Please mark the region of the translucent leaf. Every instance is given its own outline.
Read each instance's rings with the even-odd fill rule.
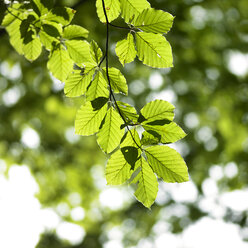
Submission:
[[[161,10],[156,10],[152,8],[150,8],[142,11],[142,13],[137,17],[133,23],[135,27],[141,29],[146,32],[157,33],[167,33],[170,29],[171,28],[173,23],[174,17],[170,14]]]
[[[108,72],[110,80],[110,82],[112,89],[115,93],[122,93],[126,95],[128,94],[128,88],[127,83],[125,78],[119,70],[115,68],[108,68]],[[106,68],[103,68],[104,75],[105,75],[107,81]]]
[[[64,91],[67,97],[77,97],[82,95],[86,93],[87,88],[92,80],[95,71],[95,67],[93,67],[85,73],[83,74],[82,75],[81,71],[75,71],[71,74],[68,77],[65,83]]]
[[[174,117],[174,111],[175,107],[170,103],[166,101],[162,100],[155,100],[146,104],[141,110],[141,117],[144,119],[139,121],[145,121],[146,124],[151,124],[149,125],[154,124],[150,122],[159,121],[165,120],[172,121]],[[140,116],[139,119],[141,119]]]
[[[23,51],[25,58],[31,61],[36,60],[39,56],[41,53],[42,49],[42,45],[39,38],[34,35],[33,36],[29,42],[23,46]]]
[[[141,147],[141,144],[139,135],[135,128],[131,129],[131,130],[126,132],[126,133],[122,139],[120,146],[121,148],[125,147],[129,147],[131,146],[137,148]]]
[[[126,23],[128,23],[132,21],[136,17],[145,9],[150,8],[150,3],[146,0],[120,0],[121,6],[121,15],[124,19]]]
[[[142,125],[146,131],[150,131],[150,135],[152,135],[156,138],[160,138],[159,141],[161,143],[172,143],[177,141],[185,137],[186,135],[184,131],[174,122],[169,123],[162,126],[152,125],[154,126],[148,125]]]
[[[124,66],[125,63],[129,63],[133,61],[134,60],[136,56],[136,52],[135,48],[134,41],[132,34],[128,33],[127,38],[127,39],[122,40],[118,42],[117,41],[116,50],[115,48],[116,53],[119,58],[119,59],[123,66]]]
[[[51,22],[47,22],[43,24],[42,25],[41,27],[42,31],[43,31],[50,36],[55,37],[53,38],[57,38],[59,39],[61,35],[62,31],[62,27],[59,24]]]
[[[94,80],[92,82],[89,87],[87,91],[87,100],[93,100],[99,97],[104,97],[108,98],[109,96],[109,91],[107,87],[108,87],[107,81],[105,79],[102,73],[103,72],[98,72],[95,76]]]
[[[90,47],[90,53],[92,58],[97,65],[99,63],[102,56],[103,55],[101,50],[96,42],[93,40],[92,42],[91,40]]]
[[[33,4],[34,11],[38,14],[41,15],[47,14],[49,11],[53,6],[53,1],[49,0],[34,0],[30,2]]]
[[[106,176],[107,184],[110,185],[119,185],[125,183],[130,177],[132,173],[131,169],[131,165],[126,161],[124,156],[120,149],[113,153],[108,161],[106,168]]]
[[[21,23],[22,23],[19,19],[15,19],[12,23],[7,26],[6,29],[10,37],[10,42],[11,44],[16,50],[19,54],[23,54],[23,41],[21,37],[20,28]]]
[[[187,167],[183,159],[178,152],[171,148],[166,146],[162,146],[156,145],[157,146],[152,146],[146,149],[145,153],[148,159],[148,161],[154,172],[166,182],[172,183],[177,182],[182,183],[180,182],[185,182],[189,180]]]
[[[138,119],[139,116],[138,115],[136,109],[132,106],[126,103],[119,101],[117,101],[118,106],[121,112],[123,117],[124,117],[127,122],[128,122],[132,121],[130,122],[136,123]]]
[[[120,12],[120,4],[119,0],[104,0],[106,13],[108,18],[109,23],[110,22],[117,18],[119,16]],[[96,5],[97,13],[99,18],[102,23],[106,23],[106,20],[103,8],[102,1],[103,0],[98,0],[96,1]]]
[[[136,35],[136,42],[138,58],[146,65],[153,67],[160,68],[164,68],[173,67],[173,60],[171,47],[168,41],[161,34],[157,34],[141,32],[137,32]]]
[[[90,54],[90,46],[88,42],[81,40],[66,40],[65,43],[71,58],[72,58],[73,61],[79,64],[86,62],[93,62],[93,61]]]
[[[12,5],[12,9],[10,6],[8,9],[11,13],[6,12],[6,13],[2,21],[1,25],[3,26],[7,26],[13,22],[13,21],[17,19],[15,16],[19,16],[20,14],[21,13],[17,10],[20,8],[21,4],[19,3],[15,3]]]
[[[50,55],[47,65],[48,69],[52,72],[53,76],[60,80],[60,81],[65,82],[66,79],[68,75],[72,70],[73,66],[73,61],[71,60],[69,55],[67,51],[62,47],[60,47],[52,52]]]
[[[42,18],[45,20],[56,22],[61,24],[64,26],[69,25],[72,20],[76,12],[76,11],[70,8],[66,7],[56,7],[52,9],[51,9],[48,14],[44,15]]]
[[[100,126],[103,119],[106,114],[107,110],[107,105],[105,100],[105,104],[101,107],[97,108],[94,108],[94,106],[91,102],[87,102],[83,105],[81,106],[76,115],[75,126],[75,133],[81,135],[86,135],[86,136],[94,134],[99,131]]]
[[[113,151],[120,143],[122,136],[123,138],[124,133],[124,129],[120,128],[123,123],[123,121],[117,111],[112,108],[114,107],[110,107],[105,118],[102,126],[97,136],[98,136],[97,140],[99,145],[102,149],[104,152],[109,153]]]
[[[58,40],[56,38],[49,35],[44,31],[42,30],[40,30],[39,35],[41,43],[43,44],[46,49],[50,51],[51,49],[52,51],[53,45],[53,44],[57,43],[58,45]]]
[[[160,142],[161,138],[161,136],[157,133],[153,131],[148,131],[150,132],[144,131],[142,134],[141,144],[144,145],[149,145],[158,144]]]
[[[158,185],[157,178],[149,164],[147,163],[143,157],[142,156],[138,162],[141,169],[135,179],[137,182],[138,180],[138,185],[137,189],[134,194],[138,201],[140,201],[145,207],[150,208],[150,207],[154,202],[156,198],[158,190]]]
[[[89,31],[86,29],[80,26],[76,25],[69,25],[64,28],[63,37],[63,38],[68,39],[85,38],[89,37],[88,36]]]

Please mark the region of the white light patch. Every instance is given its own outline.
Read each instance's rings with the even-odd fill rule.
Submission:
[[[83,220],[85,216],[85,212],[83,208],[81,207],[75,207],[77,208],[73,208],[71,211],[71,216],[72,220],[77,221],[81,221]]]
[[[74,144],[78,142],[80,138],[80,136],[75,134],[75,130],[74,127],[70,127],[68,128],[67,128],[65,132],[65,136],[66,140],[72,144]]]
[[[186,116],[185,114],[184,121],[184,122],[187,127],[192,129],[197,127],[199,124],[199,120],[197,114],[196,114],[192,112],[190,114],[189,112]]]
[[[62,240],[68,241],[71,245],[76,245],[80,244],[83,240],[85,236],[85,231],[81,226],[67,222],[63,222],[57,227],[56,232],[57,236]]]
[[[129,89],[131,93],[132,91],[132,94],[137,95],[141,94],[145,89],[145,86],[143,82],[139,80],[134,80],[136,81],[132,81],[129,85]]]
[[[163,82],[163,78],[159,72],[156,72],[152,73],[149,79],[148,84],[149,82],[149,87],[153,90],[159,89],[162,86]]]
[[[22,75],[21,68],[19,64],[18,63],[13,65],[12,67],[8,62],[2,62],[0,65],[0,71],[3,76],[11,80],[15,80],[19,79]]]
[[[181,240],[177,237],[179,236],[169,233],[165,233],[158,236],[155,241],[155,247],[158,248],[163,248],[167,247],[172,248],[176,248],[181,247]]]
[[[108,207],[109,208],[112,210],[117,210],[121,209],[125,206],[127,202],[131,203],[132,200],[130,192],[129,192],[125,190],[121,190],[117,188],[106,188],[108,189],[104,189],[100,194],[100,197],[99,197],[101,205],[104,207]]]
[[[105,243],[104,243],[103,247],[106,248],[123,248],[123,246],[121,242],[121,241],[116,240],[112,240],[110,241],[109,241]]]
[[[39,147],[40,143],[40,138],[37,132],[33,129],[29,127],[26,127],[22,132],[21,138],[21,142],[27,147],[33,149],[35,149]]]
[[[4,173],[6,171],[7,167],[7,166],[5,161],[0,159],[0,174]]]
[[[198,130],[198,131],[196,135],[197,141],[207,143],[207,141],[209,141],[212,137],[213,136],[212,129],[210,127],[206,126],[202,127]]]
[[[229,71],[238,76],[244,76],[248,74],[248,54],[244,54],[236,51],[233,51],[229,53],[228,58],[228,67]]]
[[[203,29],[205,26],[205,24],[207,20],[207,10],[200,6],[194,6],[190,8],[190,12],[192,19],[192,24],[195,28],[196,29]]]
[[[202,188],[204,195],[209,197],[216,196],[218,193],[218,188],[216,182],[216,181],[211,178],[208,178],[204,180],[202,184]]]
[[[178,184],[173,184],[161,183],[165,191],[169,192],[173,200],[177,202],[195,202],[198,196],[198,192],[196,187],[194,183],[191,181],[187,182],[186,182]]]
[[[61,81],[56,78],[50,73],[50,77],[51,77],[53,83],[52,85],[52,89],[54,92],[58,92],[64,89],[64,86],[65,84],[61,82]]]
[[[219,247],[232,248],[236,247],[241,248],[248,248],[248,244],[242,241],[239,232],[239,226],[234,224],[228,223],[223,222],[225,221],[219,220],[215,220],[208,217],[204,217],[198,221],[194,224],[186,228],[183,233],[183,247],[198,248],[210,248],[208,247],[217,248]]]
[[[8,181],[4,176],[0,175],[0,231],[1,235],[0,242],[0,247],[13,248],[19,247],[34,248],[38,242],[40,234],[44,229],[40,223],[40,205],[38,200],[33,195],[39,191],[38,186],[32,177],[29,169],[25,166],[14,166],[10,167]]]
[[[167,90],[163,90],[157,93],[152,93],[147,96],[146,101],[152,101],[158,99],[164,100],[169,102],[172,103],[176,103],[177,99],[177,96],[175,92],[171,89],[165,89]]]
[[[223,178],[224,174],[223,172],[223,168],[221,166],[217,165],[214,165],[210,167],[209,172],[210,177],[216,181],[217,181]]]
[[[227,163],[224,169],[225,176],[229,178],[234,178],[238,173],[238,168],[236,164],[237,163],[231,162],[229,163]]]
[[[220,202],[227,207],[233,209],[231,210],[242,212],[242,211],[246,211],[248,208],[248,188],[241,190],[237,190],[230,192],[225,193],[220,196]]]
[[[15,86],[16,87],[13,87],[4,92],[4,95],[3,93],[2,98],[4,105],[8,106],[12,106],[16,104],[19,100],[21,97],[22,96],[21,91],[19,87]]]

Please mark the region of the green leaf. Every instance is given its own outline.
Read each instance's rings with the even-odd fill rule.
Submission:
[[[76,12],[76,11],[70,8],[66,7],[56,7],[52,9],[47,14],[42,17],[43,20],[46,20],[56,22],[61,24],[64,26],[69,25],[72,20]]]
[[[170,29],[171,28],[173,23],[174,17],[170,14],[161,10],[156,10],[152,8],[148,9],[143,10],[141,14],[137,17],[133,23],[135,27],[141,29],[146,32],[157,33],[167,33]]]
[[[144,145],[151,145],[158,144],[160,142],[161,138],[161,136],[157,133],[153,131],[149,130],[150,131],[144,131],[142,134],[141,144]]]
[[[68,53],[64,48],[60,46],[59,48],[53,51],[50,55],[47,65],[48,69],[52,72],[53,76],[63,82],[65,82],[66,79],[68,75],[72,70],[73,66],[73,62],[70,58]]]
[[[137,32],[136,35],[136,40],[137,52],[139,60],[141,60],[144,64],[152,67],[161,68],[173,67],[173,60],[171,47],[168,41],[161,34],[157,34],[141,32]]]
[[[15,48],[18,53],[22,55],[23,53],[23,41],[21,37],[20,28],[22,22],[18,19],[16,19],[6,27],[6,29],[10,37],[10,41],[11,45]]]
[[[145,9],[150,8],[150,3],[146,0],[120,0],[121,6],[121,15],[124,19],[126,23],[128,23],[132,21],[136,17]]]
[[[37,59],[40,55],[42,50],[42,45],[39,38],[34,35],[33,35],[31,39],[28,43],[23,45],[23,51],[25,58],[31,61],[33,61]]]
[[[100,108],[95,109],[93,103],[91,102],[86,102],[85,104],[81,106],[76,115],[75,126],[75,133],[81,135],[86,135],[86,136],[94,134],[99,131],[100,126],[103,119],[106,114],[107,110],[107,104],[105,104]]]
[[[47,34],[45,31],[41,30],[40,29],[39,35],[41,43],[44,45],[46,49],[50,51],[51,49],[52,51],[53,45],[54,44],[59,44],[57,39]]]
[[[122,40],[118,42],[117,43],[115,51],[116,51],[117,56],[118,56],[121,63],[124,66],[125,63],[129,63],[133,61],[135,58],[137,53],[136,53],[133,36],[132,34],[128,33],[127,38],[127,39]]]
[[[7,26],[13,22],[13,21],[17,19],[15,16],[18,16],[19,18],[20,12],[18,9],[23,5],[19,3],[15,3],[11,5],[13,6],[8,8],[8,10],[12,13],[6,12],[1,24],[3,26]]]
[[[65,43],[68,50],[69,54],[73,61],[79,64],[86,62],[93,62],[93,61],[90,54],[90,46],[88,42],[87,41],[79,40],[66,40]]]
[[[90,53],[92,58],[96,64],[99,64],[100,60],[102,56],[103,55],[101,50],[96,42],[93,40],[92,42],[91,40],[90,47]]]
[[[110,22],[114,20],[119,16],[120,12],[120,4],[119,0],[104,0],[106,13],[108,18],[109,23]],[[103,0],[98,0],[96,1],[96,5],[97,13],[99,18],[102,23],[106,23],[106,20],[103,8],[102,1]]]
[[[145,153],[148,159],[148,161],[154,172],[166,182],[172,183],[177,182],[179,183],[188,181],[189,180],[187,167],[183,159],[178,152],[171,148],[166,146],[162,146],[156,145],[157,146],[152,146],[146,149]]]
[[[141,115],[145,122],[147,124],[154,121],[165,120],[172,121],[174,117],[174,111],[175,107],[170,103],[166,101],[162,100],[155,100],[146,104],[141,110]]]
[[[62,28],[59,24],[51,22],[47,22],[42,24],[41,29],[43,31],[48,35],[52,37],[57,38],[57,42],[60,37],[62,32]]]
[[[117,93],[121,93],[127,95],[128,93],[128,88],[127,83],[125,78],[119,70],[115,68],[108,68],[108,72],[110,80],[111,87],[114,92]],[[104,66],[103,71],[107,81],[107,76],[106,69]]]
[[[137,148],[141,147],[141,144],[139,135],[135,128],[131,129],[129,130],[131,131],[127,131],[123,137],[120,145],[121,148],[126,147],[132,147],[130,146]]]
[[[186,135],[184,131],[174,122],[171,122],[171,123],[161,126],[153,125],[155,126],[147,125],[142,125],[146,131],[153,131],[149,133],[151,134],[149,135],[154,135],[156,139],[157,138],[160,137],[159,142],[162,143],[172,143],[177,141],[185,137]]]
[[[138,119],[139,116],[138,115],[136,109],[132,106],[126,103],[119,101],[117,101],[118,106],[121,112],[123,117],[124,117],[127,122],[128,122],[132,121],[130,122],[136,123]]]
[[[49,0],[35,0],[31,1],[31,2],[33,6],[34,11],[39,15],[40,15],[40,16],[48,13],[49,11],[53,6],[53,1]]]
[[[123,138],[124,133],[124,129],[120,128],[123,123],[123,121],[117,111],[112,108],[114,107],[110,107],[105,118],[102,126],[97,136],[98,136],[97,140],[99,145],[102,149],[104,152],[109,153],[113,151],[120,143],[122,136]]]
[[[82,72],[80,71],[73,71],[73,73],[69,75],[65,83],[64,91],[67,97],[77,97],[82,95],[86,93],[87,88],[92,80],[95,71],[95,67],[90,67],[87,72],[82,74]]]
[[[138,162],[141,169],[138,174],[135,178],[136,181],[138,181],[138,185],[137,189],[134,194],[138,201],[140,201],[145,207],[150,208],[150,207],[154,202],[156,198],[158,190],[158,183],[157,178],[149,164],[146,161],[142,156]]]
[[[126,160],[123,154],[120,149],[113,153],[108,161],[106,168],[106,173],[105,171],[107,183],[109,185],[119,185],[125,183],[130,177],[132,173],[131,166]]]
[[[63,37],[63,38],[68,39],[86,38],[88,37],[88,35],[89,31],[86,29],[80,26],[76,25],[69,25],[64,28]]]
[[[109,93],[107,81],[105,79],[102,73],[102,72],[99,71],[95,76],[94,80],[92,82],[89,87],[87,91],[87,100],[93,100],[99,97],[104,97],[108,98],[109,97]]]

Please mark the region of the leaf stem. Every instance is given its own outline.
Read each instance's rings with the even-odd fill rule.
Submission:
[[[143,151],[142,147],[138,144],[134,138],[132,133],[123,115],[122,114],[120,109],[118,105],[112,89],[110,80],[108,68],[109,66],[108,54],[109,52],[109,27],[110,25],[113,26],[113,24],[110,24],[108,18],[105,7],[105,3],[104,0],[102,0],[103,11],[105,16],[106,22],[106,31],[107,35],[106,40],[106,47],[105,56],[104,56],[106,60],[106,73],[109,87],[110,93],[110,100],[113,99],[115,105],[119,113],[119,114],[124,122],[126,126],[128,131],[129,131],[132,138],[134,142],[137,146],[137,147]],[[102,62],[103,61],[99,62],[102,63]]]

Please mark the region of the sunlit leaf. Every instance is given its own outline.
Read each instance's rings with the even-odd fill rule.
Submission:
[[[75,123],[75,133],[81,135],[86,135],[84,136],[92,135],[99,131],[100,126],[103,119],[106,114],[107,110],[107,104],[105,104],[100,108],[94,108],[94,105],[90,102],[86,102],[85,104],[81,106],[77,113]]]
[[[90,53],[93,60],[97,65],[99,63],[102,56],[103,56],[102,52],[97,43],[93,40],[90,44]]]
[[[120,12],[120,4],[119,0],[104,0],[106,13],[108,18],[109,23],[110,22],[117,18],[119,16]],[[96,3],[97,13],[99,18],[101,22],[106,23],[106,20],[103,8],[102,1],[103,0],[97,0]]]
[[[183,159],[178,152],[171,148],[166,146],[162,146],[156,145],[157,146],[153,146],[146,148],[145,152],[148,159],[148,161],[154,172],[166,182],[172,183],[177,182],[182,183],[180,182],[185,182],[189,180],[187,167]]]
[[[130,121],[135,123],[136,122],[137,122],[139,116],[138,115],[136,109],[132,106],[126,103],[119,101],[117,101],[118,106],[122,114],[125,119],[125,120],[129,122]]]
[[[29,60],[31,61],[35,60],[40,56],[42,49],[42,45],[39,38],[34,35],[33,35],[30,41],[26,44],[24,44],[23,49],[24,56]]]
[[[135,27],[141,29],[146,32],[157,33],[167,33],[170,29],[171,28],[173,23],[174,17],[170,14],[161,10],[156,10],[152,8],[150,8],[142,11],[142,13],[137,17],[133,23]]]
[[[76,25],[69,25],[64,28],[63,34],[63,38],[68,39],[85,38],[89,37],[88,36],[89,31],[86,29],[80,26]]]
[[[117,41],[116,50],[115,48],[116,53],[119,58],[119,59],[123,66],[124,66],[125,63],[129,63],[133,61],[134,60],[136,56],[136,52],[134,42],[133,35],[129,33],[128,32],[127,38],[118,42]]]
[[[171,47],[168,41],[161,34],[157,34],[141,32],[137,32],[136,35],[136,42],[138,58],[146,65],[153,67],[160,68],[164,68],[173,67],[173,60]]]
[[[112,107],[110,107],[105,118],[102,126],[97,136],[97,140],[99,145],[104,152],[109,153],[113,151],[120,143],[121,138],[124,134],[124,129],[121,129],[121,125],[123,124],[123,121],[117,111]]]

